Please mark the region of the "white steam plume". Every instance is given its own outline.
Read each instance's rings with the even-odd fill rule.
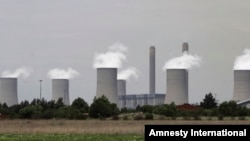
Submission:
[[[67,70],[55,68],[55,69],[50,70],[47,74],[48,78],[53,79],[72,79],[78,76],[79,74],[80,73],[75,70],[71,68],[68,68]]]
[[[1,76],[4,77],[11,77],[16,78],[20,77],[27,78],[29,75],[30,77],[30,75],[33,71],[33,69],[29,67],[21,67],[19,68],[14,71],[6,70],[2,72]]]
[[[120,79],[127,80],[131,77],[135,77],[133,78],[138,79],[139,74],[138,76],[138,70],[136,68],[132,67],[129,68],[125,70],[120,71],[118,74],[117,78]]]
[[[96,53],[94,59],[93,67],[96,68],[121,68],[122,66],[122,61],[126,61],[127,59],[126,55],[123,53],[127,51],[127,47],[120,43],[116,43],[111,46],[110,46],[108,51],[105,53]]]
[[[234,70],[250,70],[250,49],[246,49],[243,51],[243,55],[236,57],[236,59],[234,63]]]
[[[191,69],[191,68],[196,66],[199,67],[201,62],[201,57],[200,57],[196,55],[191,55],[186,52],[185,52],[181,55],[183,56],[173,58],[166,62],[166,63],[163,68],[163,70],[170,69]]]

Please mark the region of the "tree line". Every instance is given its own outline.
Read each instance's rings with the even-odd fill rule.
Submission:
[[[44,99],[34,99],[30,102],[25,100],[16,105],[8,106],[4,103],[0,105],[0,118],[5,119],[69,119],[81,119],[94,118],[105,119],[110,117],[114,119],[119,119],[119,115],[131,113],[137,113],[139,112],[144,114],[134,117],[134,119],[153,119],[154,115],[159,115],[173,119],[175,119],[178,117],[183,117],[184,119],[188,119],[193,118],[198,120],[202,117],[217,117],[222,120],[225,117],[239,117],[243,120],[246,116],[250,116],[250,109],[243,106],[237,105],[236,101],[226,101],[220,104],[218,104],[212,93],[207,93],[203,101],[198,104],[192,105],[191,104],[175,105],[175,103],[152,106],[150,105],[139,106],[135,109],[129,109],[125,108],[119,109],[116,104],[110,103],[108,99],[104,96],[98,98],[94,98],[92,104],[90,105],[83,99],[79,97],[74,100],[71,105],[64,105],[62,97],[56,101],[52,100],[48,101]]]

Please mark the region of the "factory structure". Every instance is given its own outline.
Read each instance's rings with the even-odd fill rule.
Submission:
[[[188,70],[186,69],[179,69],[173,68],[175,69],[170,68],[172,69],[166,69],[166,81],[167,79],[166,86],[166,91],[165,104],[170,104],[173,102],[177,105],[187,104],[188,102]],[[188,53],[188,43],[184,42],[182,48],[182,53]]]
[[[169,104],[173,102],[178,105],[188,103],[188,71],[185,69],[166,69],[166,75],[167,89],[166,93],[156,93],[155,90],[155,52],[155,46],[151,46],[149,50],[149,93],[137,94],[126,94],[126,80],[117,80],[117,68],[97,68],[97,82],[96,97],[100,97],[103,95],[108,98],[110,102],[117,104],[119,108],[123,108],[134,109],[138,106],[150,105],[154,106],[156,105]],[[183,54],[188,52],[188,43],[183,43],[182,50]]]
[[[70,105],[69,94],[69,80],[67,79],[52,79],[52,100],[53,100],[57,101],[60,97],[61,98],[63,99],[63,103],[66,105]]]
[[[0,103],[5,103],[9,106],[10,106],[18,104],[18,87],[17,83],[18,79],[17,78],[7,77],[1,77],[0,80]]]
[[[233,96],[233,100],[237,102],[237,104],[245,106],[249,108],[250,108],[250,70],[234,70],[234,87]]]
[[[165,94],[160,94],[155,92],[155,53],[155,46],[151,46],[149,52],[149,93],[145,94],[126,94],[126,90],[123,94],[125,95],[119,95],[119,103],[118,107],[121,108],[135,109],[138,106],[150,105],[154,106],[155,105],[159,105],[164,104]],[[117,90],[120,91],[124,91],[124,87],[123,89]]]
[[[96,98],[102,97],[103,95],[106,96],[111,103],[114,103],[118,105],[118,99],[117,82],[117,68],[97,68],[97,83],[96,94]]]
[[[156,93],[155,88],[155,70],[156,66],[155,53],[155,46],[151,46],[149,49],[149,93],[133,94],[127,94],[126,89],[126,85],[127,83],[125,79],[117,79],[117,68],[97,68],[97,75],[96,98],[106,96],[111,103],[115,103],[120,109],[123,108],[134,109],[139,106],[150,105],[154,106],[156,105],[169,104],[173,102],[177,105],[180,105],[189,103],[188,98],[189,100],[189,80],[188,69],[167,68],[165,71],[166,75],[166,93]],[[237,102],[237,104],[246,106],[246,107],[250,108],[250,70],[234,70],[234,79],[233,100]],[[0,103],[5,103],[9,106],[18,104],[18,78],[6,77],[0,77]],[[70,105],[69,92],[69,79],[52,79],[52,100],[56,101],[60,98],[62,98],[65,105]],[[182,46],[182,53],[188,53],[188,43],[184,42]]]

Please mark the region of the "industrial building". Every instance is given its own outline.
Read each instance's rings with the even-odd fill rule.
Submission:
[[[160,105],[164,104],[165,94],[128,94],[130,95],[125,95],[119,96],[119,103],[123,104],[118,106],[121,108],[134,109],[137,109],[135,108],[139,106],[150,105],[154,106],[156,105]]]
[[[15,105],[18,104],[18,93],[17,82],[17,78],[9,78],[4,77],[0,78],[0,101],[2,104],[5,103],[9,106]]]
[[[114,103],[118,105],[118,99],[117,82],[117,68],[97,68],[97,83],[96,94],[96,98],[98,98],[104,95],[105,96],[106,96],[111,103]]]
[[[166,94],[155,93],[155,66],[156,68],[155,61],[155,46],[150,46],[149,53],[149,94],[126,94],[126,80],[118,80],[117,78],[113,78],[117,75],[117,70],[114,68],[101,68],[97,69],[97,92],[96,96],[99,97],[105,95],[111,102],[116,100],[116,95],[118,98],[117,104],[119,108],[123,108],[134,109],[138,106],[151,105],[155,106],[156,105],[169,104],[173,102],[178,105],[188,103],[188,71],[185,69],[167,69],[166,72],[167,79]],[[182,53],[188,53],[188,43],[184,42],[182,46]],[[116,79],[117,83],[115,84]]]
[[[234,84],[233,99],[234,101],[239,102],[245,100],[250,99],[250,70],[234,70]]]
[[[168,68],[165,70],[166,76],[166,93],[156,93],[156,79],[155,75],[156,63],[155,55],[156,53],[155,46],[150,46],[149,51],[149,93],[133,94],[127,94],[126,89],[126,80],[117,79],[117,68],[97,68],[97,76],[96,99],[102,96],[106,96],[111,103],[117,104],[119,108],[123,108],[134,109],[139,106],[150,105],[154,106],[155,105],[170,104],[173,102],[177,105],[188,104],[189,94],[189,80],[188,69],[184,68]],[[242,105],[250,108],[250,70],[234,70],[234,81],[233,96],[232,100],[236,101],[238,105]],[[0,102],[1,104],[5,103],[9,106],[18,104],[18,78],[8,77],[2,77],[0,80]],[[56,101],[60,98],[62,98],[65,105],[70,105],[69,92],[69,79],[52,79],[52,100]],[[187,42],[182,43],[182,53],[188,53],[189,47]],[[41,87],[40,89],[40,95],[41,93]]]
[[[173,101],[176,105],[180,105],[188,103],[188,73],[186,69],[168,69],[166,70],[167,76],[166,91],[165,104],[171,104]]]
[[[250,70],[234,70],[234,85],[233,96],[233,100],[237,102],[238,105],[246,106],[246,107],[250,108]]]
[[[187,104],[188,102],[188,70],[186,69],[178,69],[172,68],[166,70],[166,95],[164,104],[170,104],[173,102],[177,105]],[[189,47],[187,42],[184,42],[182,46],[182,53],[188,53],[188,49]]]
[[[57,101],[60,97],[61,98],[63,99],[63,103],[66,105],[70,105],[69,98],[69,80],[67,79],[52,79],[52,100],[53,100]]]
[[[147,94],[126,94],[126,83],[125,81],[121,82],[118,82],[118,93],[119,99],[118,97],[119,103],[118,107],[120,108],[135,109],[139,106],[150,105],[154,106],[156,105],[160,105],[164,104],[165,96],[165,94],[156,94],[155,91],[155,50],[155,46],[151,46],[149,52],[149,93]]]

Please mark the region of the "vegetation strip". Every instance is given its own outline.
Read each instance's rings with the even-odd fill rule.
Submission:
[[[129,134],[0,134],[0,141],[56,141],[54,140],[61,141],[101,141],[99,140],[104,141],[143,141],[143,135]]]

